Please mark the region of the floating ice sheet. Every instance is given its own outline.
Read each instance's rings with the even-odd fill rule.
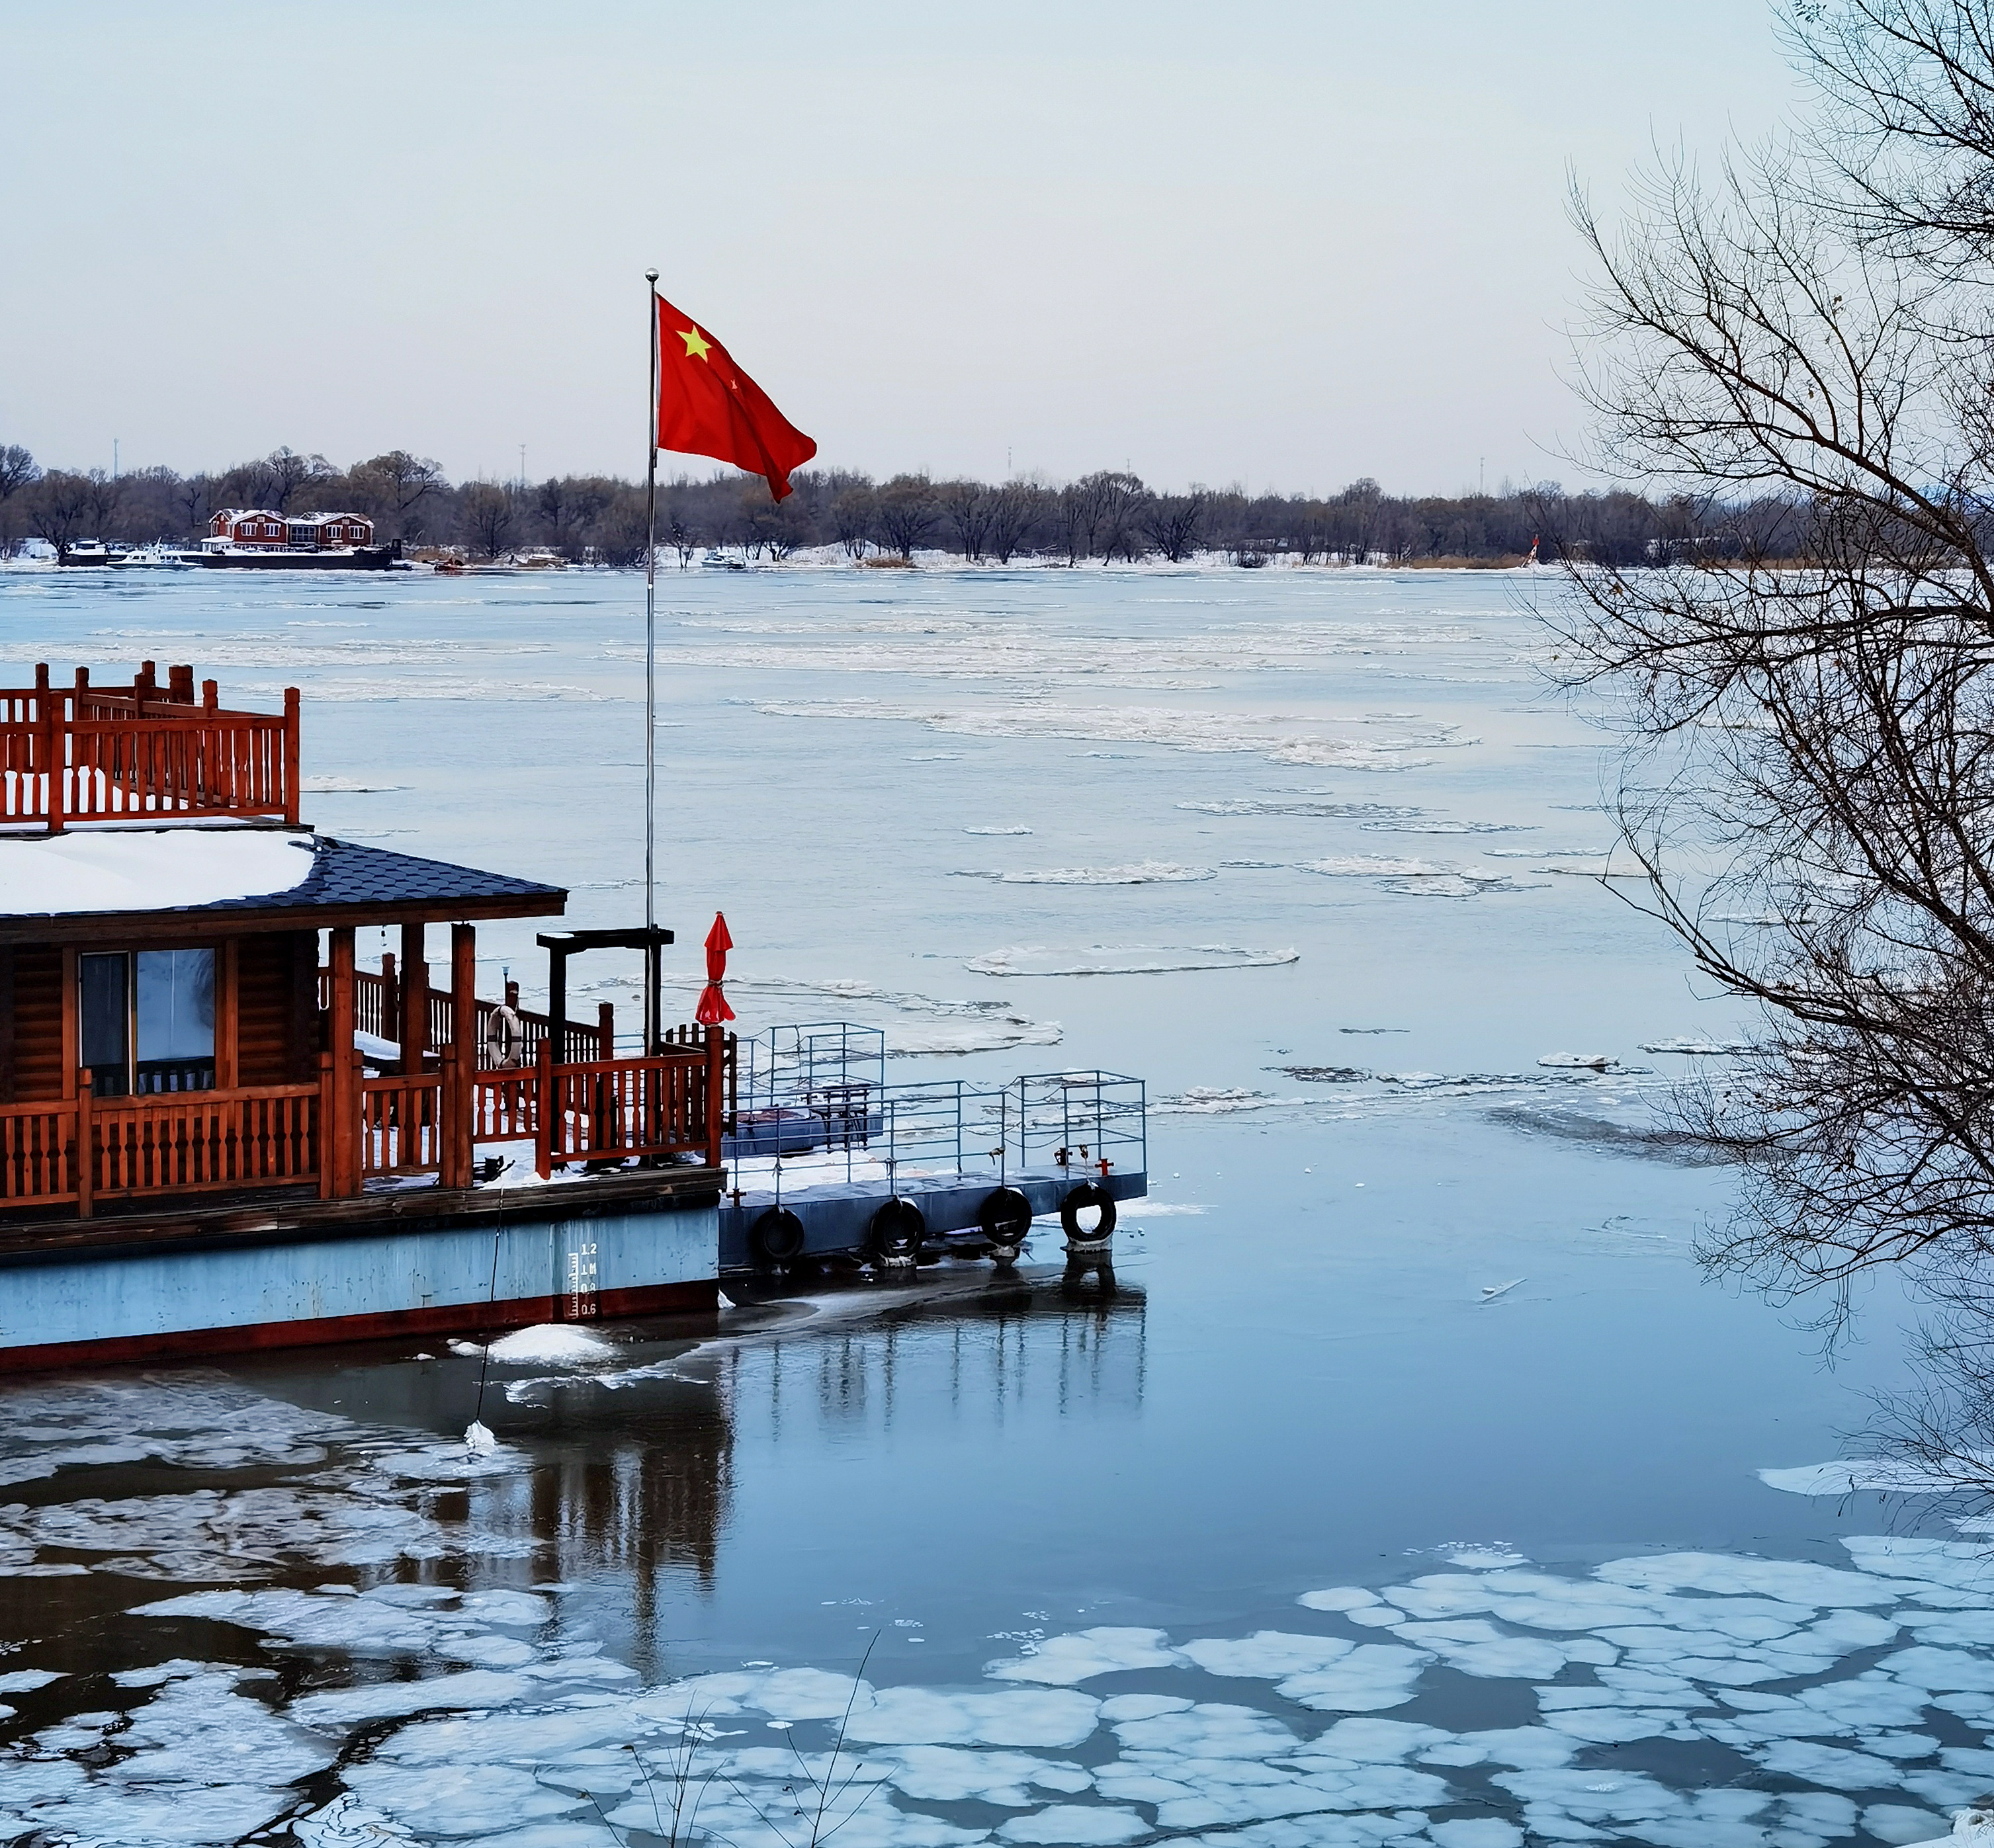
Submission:
[[[1262,950],[1222,945],[1190,946],[1098,946],[1076,950],[1030,946],[1002,949],[968,960],[964,967],[975,973],[993,976],[1075,976],[1153,974],[1280,966],[1300,960],[1296,949]]]
[[[1018,871],[959,869],[955,876],[989,879],[1005,885],[1035,885],[1115,886],[1200,882],[1217,878],[1216,868],[1151,860],[1103,867],[1066,868]]]

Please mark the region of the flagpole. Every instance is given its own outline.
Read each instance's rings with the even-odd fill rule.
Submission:
[[[659,320],[656,288],[659,272],[646,270],[649,337],[649,399],[647,412],[647,541],[646,562],[645,919],[647,939],[645,958],[644,1055],[656,1057],[660,1049],[661,1002],[658,984],[659,961],[650,934],[655,931],[655,815],[656,745],[655,618],[657,423],[660,386]]]

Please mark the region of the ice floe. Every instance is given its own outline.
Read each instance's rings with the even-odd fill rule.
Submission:
[[[964,966],[972,972],[992,976],[1079,976],[1152,974],[1280,966],[1300,960],[1296,949],[1262,950],[1221,945],[1180,947],[1096,946],[1075,950],[1024,946],[1002,949],[968,960]]]
[[[1008,885],[1109,886],[1203,882],[1218,876],[1214,868],[1149,860],[1137,862],[1102,867],[1065,868],[1017,871],[958,869],[956,876],[988,879]]]
[[[315,1468],[309,1490],[279,1484],[9,1507],[0,1547],[196,1581],[135,1610],[191,1654],[202,1623],[225,1625],[313,1668],[308,1683],[180,1659],[130,1669],[81,1697],[107,1707],[45,1723],[0,1760],[0,1820],[80,1842],[226,1843],[267,1828],[298,1805],[300,1778],[323,1778],[291,1832],[301,1848],[436,1840],[540,1848],[616,1848],[684,1766],[711,1788],[702,1825],[745,1848],[776,1848],[803,1791],[837,1781],[848,1848],[965,1848],[978,1841],[1122,1844],[1163,1833],[1227,1848],[1313,1848],[1340,1842],[1475,1848],[1597,1839],[1675,1848],[1831,1848],[1854,1837],[1910,1842],[1994,1784],[1994,1754],[1973,1738],[1994,1727],[1994,1562],[1975,1542],[1852,1535],[1842,1564],[1680,1551],[1549,1569],[1489,1540],[1437,1545],[1442,1566],[1372,1587],[1338,1583],[1299,1596],[1291,1623],[1234,1635],[1125,1624],[1032,1634],[968,1685],[886,1685],[807,1665],[751,1665],[657,1684],[564,1623],[558,1589],[437,1577],[429,1562],[475,1558],[481,1540],[435,1515],[394,1460],[423,1449],[287,1409],[262,1414],[208,1383],[178,1380],[131,1427],[188,1445],[187,1456],[245,1454],[160,1421],[208,1404],[251,1454],[353,1453]],[[1518,1723],[1458,1730],[1425,1696],[1461,1675],[1523,1707]],[[1615,1762],[1622,1747],[1735,1753],[1751,1774],[1710,1780]],[[101,1441],[81,1412],[9,1429],[17,1456]],[[26,1666],[0,1674],[0,1692],[62,1700],[57,1672]],[[318,1562],[378,1582],[317,1586],[257,1583]]]

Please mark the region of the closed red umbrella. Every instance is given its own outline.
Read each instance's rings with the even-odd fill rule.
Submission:
[[[695,1018],[699,1024],[711,1025],[736,1018],[720,986],[725,974],[727,953],[733,946],[723,913],[716,912],[715,921],[705,940],[707,981],[699,998]]]

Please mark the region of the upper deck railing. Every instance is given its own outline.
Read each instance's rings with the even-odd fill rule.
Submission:
[[[46,664],[38,665],[33,687],[0,690],[0,823],[41,823],[54,833],[73,821],[173,817],[279,818],[295,826],[299,820],[299,694],[286,688],[281,714],[223,709],[214,680],[204,682],[197,699],[190,666],[173,666],[163,687],[149,660],[129,686],[93,686],[86,669],[78,668],[71,686],[53,685]]]

